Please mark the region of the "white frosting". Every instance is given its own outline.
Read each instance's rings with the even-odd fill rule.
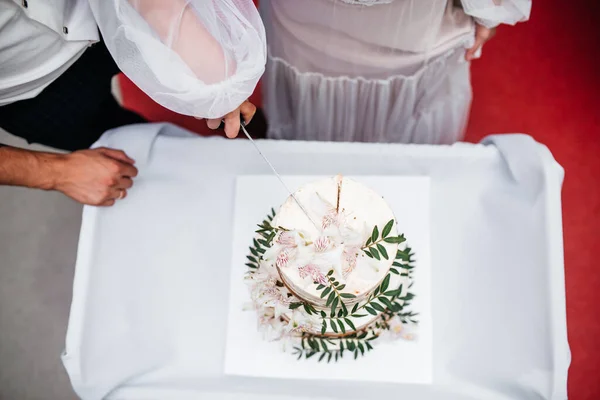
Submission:
[[[327,273],[333,269],[333,277],[342,284],[346,285],[342,292],[354,294],[358,298],[348,302],[359,300],[371,293],[388,273],[398,248],[398,244],[380,242],[387,251],[389,258],[378,260],[367,257],[362,249],[373,231],[374,226],[378,226],[380,233],[390,220],[395,220],[392,210],[381,196],[372,190],[350,179],[339,176],[314,182],[303,186],[294,195],[309,213],[311,220],[307,217],[291,196],[283,204],[273,221],[273,225],[286,230],[279,232],[272,247],[265,255],[265,262],[276,267],[284,283],[299,297],[317,305],[324,305],[325,300],[320,298],[321,291],[317,290],[318,282],[327,284]],[[397,236],[397,228],[395,223],[389,236]],[[338,208],[338,186],[341,182],[341,187]],[[312,221],[320,225],[318,230]]]

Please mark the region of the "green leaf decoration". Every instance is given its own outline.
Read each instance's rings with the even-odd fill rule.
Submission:
[[[384,293],[385,296],[392,297],[400,295],[402,291],[402,284],[399,289],[388,291]]]
[[[341,285],[336,288],[338,291],[342,291],[346,286],[347,285],[343,284]]]
[[[311,353],[307,353],[306,358],[307,359],[308,359],[315,355],[316,354],[318,353],[316,352],[309,352]]]
[[[339,314],[340,318],[343,314],[343,316],[347,316],[348,315],[348,311],[346,305],[342,302],[340,302],[341,308],[341,310],[342,312],[340,316]]]
[[[406,250],[402,251],[403,250],[398,250],[397,254],[396,259],[400,259],[400,260],[408,262],[410,257],[410,254],[407,248]]]
[[[384,239],[385,242],[387,243],[400,244],[406,241],[406,239],[402,236],[398,236],[396,237],[389,237]]]
[[[331,287],[324,288],[326,289],[321,293],[320,298],[325,298],[325,296],[327,296],[331,291]]]
[[[389,285],[391,275],[390,277],[389,273],[384,279],[381,285],[381,289],[380,290],[381,292],[385,292],[387,289]]]
[[[258,264],[257,258],[256,260],[255,258],[251,256],[247,256],[247,259],[252,262],[256,264]]]
[[[356,303],[352,309],[351,314],[353,314],[357,311],[359,304],[360,303]]]
[[[344,320],[349,327],[353,330],[356,331],[356,327],[355,326],[351,320],[347,318],[344,318]]]
[[[342,333],[345,334],[346,332],[346,330],[343,322],[341,321],[343,320],[338,320],[337,322]]]
[[[326,303],[326,307],[329,307],[333,301],[335,297],[335,293],[333,290],[329,295],[329,296]]]
[[[384,259],[388,260],[389,258],[387,251],[383,245],[379,243],[377,244],[377,248],[381,254],[381,255]]]
[[[310,309],[306,303],[303,303],[303,307],[305,311],[308,315],[311,315],[312,313]]]
[[[321,284],[320,283],[317,287],[317,290],[323,290],[321,289],[325,288],[325,286]]]
[[[339,346],[340,352],[343,352],[344,348],[344,343],[341,339],[339,342]]]
[[[366,314],[353,314],[351,315],[355,318],[361,318],[367,316]]]
[[[327,362],[329,363],[331,361],[332,357],[332,353],[327,353],[329,354]]]
[[[334,320],[330,320],[330,325],[332,330],[336,333],[338,332],[338,329],[336,323],[335,324]]]
[[[327,276],[331,276],[334,272],[333,268],[332,270],[330,270],[327,274]]]
[[[340,354],[342,353],[340,352],[336,352],[335,355],[335,360],[337,363]],[[329,360],[328,361],[329,363]]]
[[[370,251],[365,249],[365,250],[362,251],[370,258],[374,258],[371,252]]]
[[[373,248],[370,249],[371,253],[376,260],[381,260],[381,258],[377,249]]]
[[[328,353],[322,353],[322,355],[320,356],[318,361],[320,361],[318,362],[322,361],[327,354]]]
[[[303,303],[292,303],[289,305],[289,309],[292,310],[296,309],[303,305]]]
[[[349,293],[341,293],[340,296],[344,298],[355,298],[357,297],[353,294]]]
[[[372,315],[376,316],[377,314],[377,313],[374,309],[367,306],[365,306],[366,311],[370,313]]]
[[[321,333],[323,336],[326,332],[327,328],[326,322],[327,321],[323,320],[322,329],[321,328]]]
[[[258,253],[254,248],[250,247],[250,251],[254,256],[259,257],[260,257]]]
[[[339,298],[337,297],[335,297],[331,305],[331,316],[334,317],[335,315],[335,311],[339,301]]]
[[[353,351],[357,348],[356,347],[354,341],[347,341],[347,344],[348,350]]]
[[[399,275],[399,273],[395,268],[391,268],[390,271],[395,274],[398,275]]]
[[[258,267],[257,265],[249,263],[245,264],[247,266],[250,268],[257,269]]]
[[[365,247],[367,247],[372,243],[372,239],[370,236],[365,244]]]
[[[385,238],[389,235],[392,229],[394,224],[394,220],[392,219],[386,224],[382,232],[382,237]]]
[[[370,303],[370,304],[372,308],[378,311],[383,312],[385,311],[384,307],[383,307],[378,303],[374,302]]]
[[[382,298],[379,298],[379,301],[385,305],[385,306],[391,310],[393,307],[393,305],[390,300],[384,297],[380,297]]]
[[[325,341],[321,339],[320,340],[321,346],[325,352],[328,352],[329,350],[327,345]]]
[[[356,360],[358,357],[358,350],[355,350],[354,353],[354,359]]]
[[[368,341],[366,342],[365,343],[365,344],[368,350],[373,350],[373,348]]]
[[[373,230],[371,238],[372,242],[376,242],[379,236],[379,231],[377,226],[375,226]]]
[[[407,301],[411,300],[415,297],[413,293],[408,293],[403,297],[399,299],[402,300]]]
[[[362,343],[360,342],[358,342],[358,347],[361,353],[361,355],[364,355],[364,347]]]

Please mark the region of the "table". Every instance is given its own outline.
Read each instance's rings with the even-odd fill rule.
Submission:
[[[136,160],[140,172],[128,197],[111,208],[84,207],[74,282],[72,305],[63,361],[76,391],[83,399],[152,399],[368,399],[387,396],[424,399],[566,399],[567,372],[570,360],[566,328],[560,192],[564,173],[546,148],[525,135],[490,136],[480,145],[460,144],[449,146],[288,142],[259,141],[259,145],[283,175],[425,175],[431,177],[431,212],[433,353],[434,357],[433,385],[364,385],[352,383],[244,378],[223,375],[223,368],[235,179],[239,175],[271,174],[249,142],[199,137],[168,124],[130,126],[107,132],[96,145],[121,148]]]

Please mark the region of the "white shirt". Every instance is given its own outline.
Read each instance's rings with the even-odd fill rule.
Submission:
[[[33,98],[56,79],[78,59],[90,44],[99,40],[99,35],[95,20],[87,0],[0,0],[0,106],[21,100]]]

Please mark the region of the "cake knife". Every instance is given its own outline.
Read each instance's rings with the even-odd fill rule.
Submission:
[[[301,203],[296,197],[286,184],[280,175],[272,164],[269,160],[263,153],[258,145],[253,139],[248,132],[246,128],[246,123],[241,119],[240,124],[241,128],[245,135],[253,145],[256,150],[261,156],[268,165],[279,181],[283,186],[298,206],[319,232],[321,230],[319,226],[315,222]]]

